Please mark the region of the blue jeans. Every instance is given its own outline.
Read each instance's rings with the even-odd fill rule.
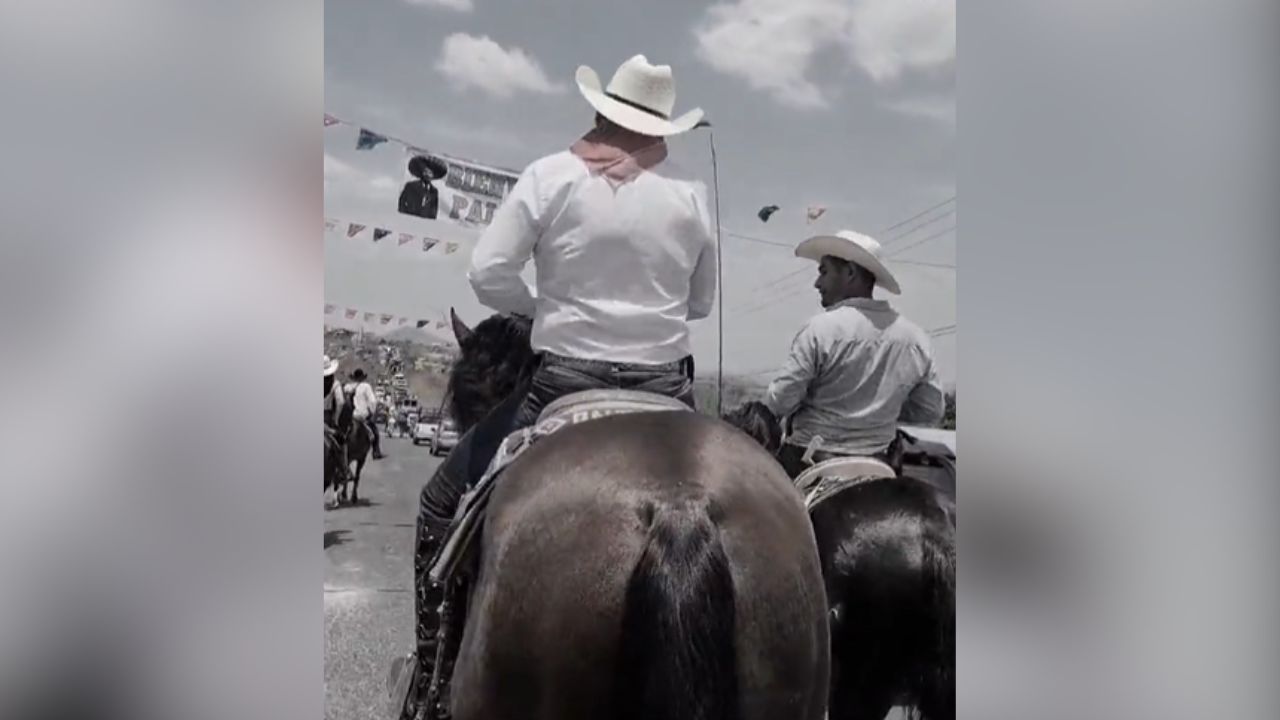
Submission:
[[[546,353],[532,377],[475,426],[463,434],[438,471],[423,489],[420,510],[430,514],[437,525],[447,525],[466,490],[480,480],[504,439],[513,432],[533,425],[542,411],[555,400],[579,391],[613,388],[649,392],[675,398],[695,409],[692,358],[661,365],[640,365],[568,358]]]

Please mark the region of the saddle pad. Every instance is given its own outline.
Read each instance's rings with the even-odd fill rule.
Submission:
[[[504,439],[481,480],[463,496],[452,524],[444,539],[441,552],[428,573],[432,581],[439,583],[451,578],[478,543],[479,532],[496,477],[520,455],[537,441],[564,428],[608,416],[641,412],[672,411],[692,411],[686,404],[672,398],[649,393],[611,389],[579,392],[564,397],[547,406],[534,426],[516,431]]]

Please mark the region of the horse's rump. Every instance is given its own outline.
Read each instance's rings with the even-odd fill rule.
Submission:
[[[864,481],[833,494],[812,509],[813,524],[833,615],[831,630],[833,665],[832,719],[848,717],[851,709],[874,714],[903,699],[916,706],[927,720],[954,715],[954,623],[955,539],[945,496],[929,484],[913,478],[901,477]]]
[[[482,536],[482,553],[451,692],[457,720],[483,716],[579,718],[624,717],[624,704],[647,717],[671,717],[677,704],[683,718],[822,717],[827,685],[826,604],[812,531],[786,476],[760,447],[719,421],[692,413],[644,413],[604,418],[565,429],[538,442],[510,465],[493,491]]]

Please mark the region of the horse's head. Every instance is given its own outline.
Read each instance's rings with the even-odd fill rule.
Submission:
[[[761,402],[751,400],[723,417],[725,421],[733,425],[753,438],[771,454],[776,454],[781,447],[782,437],[781,427],[775,415]]]
[[[449,377],[448,391],[451,414],[463,432],[475,425],[510,394],[534,369],[535,357],[530,345],[531,320],[519,316],[495,314],[470,329],[451,308],[452,329],[460,350]]]

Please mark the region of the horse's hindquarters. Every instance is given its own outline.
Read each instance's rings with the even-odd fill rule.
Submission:
[[[635,707],[621,701],[646,697],[661,706],[663,693],[735,708],[731,715],[706,710],[704,717],[821,719],[825,705],[828,675],[827,607],[812,531],[804,510],[782,471],[749,439],[706,417],[664,412],[669,418],[630,416],[603,419],[561,431],[537,444],[508,468],[494,490],[483,532],[481,564],[454,677],[452,696],[456,720],[502,717],[563,720],[631,717]],[[734,687],[731,703],[716,694]],[[668,671],[684,662],[679,676]]]
[[[828,607],[817,554],[807,517],[798,505],[775,508],[765,516],[753,512],[726,519],[725,546],[733,568],[737,595],[739,671],[742,679],[743,718],[823,718],[827,699],[829,671]]]

